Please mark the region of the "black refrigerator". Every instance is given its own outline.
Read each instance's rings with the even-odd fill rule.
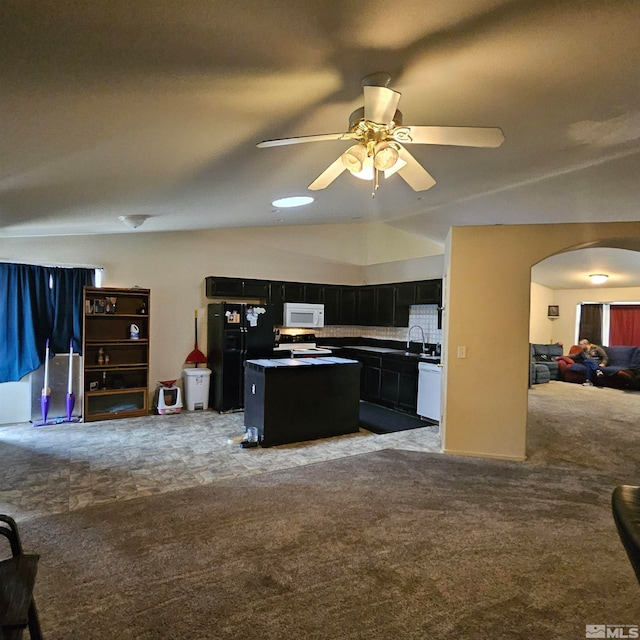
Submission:
[[[224,302],[209,304],[207,329],[208,345],[208,366],[212,372],[210,391],[209,406],[218,411],[228,411],[244,409],[244,362],[248,359],[272,358],[275,344],[274,325],[274,308],[269,305]]]

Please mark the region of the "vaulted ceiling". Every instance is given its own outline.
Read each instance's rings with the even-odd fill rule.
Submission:
[[[181,229],[382,221],[442,243],[451,225],[470,225],[637,220],[640,188],[640,4],[635,0],[608,2],[585,0],[385,0],[320,2],[308,0],[154,0],[148,3],[125,0],[4,0],[0,14],[0,236],[105,233],[124,232],[120,215],[149,216],[136,233]],[[438,182],[428,191],[415,192],[397,175],[383,181],[374,199],[369,184],[344,173],[325,190],[313,192],[315,203],[298,209],[277,209],[270,204],[277,197],[309,194],[308,185],[350,145],[336,140],[258,150],[255,144],[264,139],[347,131],[349,114],[363,104],[361,78],[379,70],[391,74],[390,87],[400,92],[405,124],[501,127],[506,140],[498,149],[412,145],[411,152]]]

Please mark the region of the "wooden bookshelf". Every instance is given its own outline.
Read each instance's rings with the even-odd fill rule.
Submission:
[[[150,290],[138,288],[129,289],[84,287],[83,356],[83,374],[84,396],[83,418],[85,422],[147,415],[149,411],[149,324]],[[138,326],[138,338],[132,338],[131,329],[132,324]]]

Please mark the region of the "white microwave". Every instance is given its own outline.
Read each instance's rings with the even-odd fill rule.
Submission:
[[[320,328],[324,326],[324,304],[298,303],[284,303],[283,324],[284,327],[300,328]]]

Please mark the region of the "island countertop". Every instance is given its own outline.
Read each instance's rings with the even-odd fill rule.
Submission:
[[[323,357],[280,358],[268,359],[254,359],[245,361],[245,367],[249,367],[258,370],[262,370],[274,368],[300,367],[317,366],[330,366],[346,364],[359,364],[356,360],[333,356],[325,356]]]

